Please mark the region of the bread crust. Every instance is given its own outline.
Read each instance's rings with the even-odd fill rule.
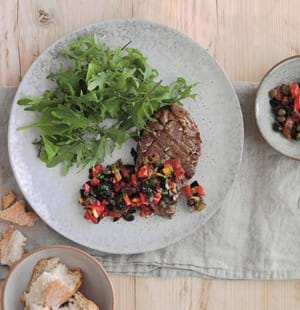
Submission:
[[[46,289],[46,296],[45,301],[43,305],[45,307],[51,307],[55,306],[60,305],[66,302],[74,295],[75,295],[79,288],[81,287],[83,279],[81,269],[77,268],[72,270],[68,269],[70,273],[74,276],[76,282],[74,287],[71,291],[65,284],[65,283],[60,280],[57,280],[50,282]],[[25,295],[29,293],[32,286],[39,277],[45,272],[51,272],[54,268],[60,264],[59,258],[54,258],[45,258],[38,261],[33,269],[30,281],[29,281],[27,289],[23,296],[22,301],[24,305],[26,301]],[[28,305],[25,305],[25,310],[29,310]],[[49,267],[49,262],[51,264]]]

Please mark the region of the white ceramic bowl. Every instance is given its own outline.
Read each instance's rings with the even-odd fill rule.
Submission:
[[[291,82],[300,82],[300,56],[293,56],[282,61],[270,69],[265,75],[259,85],[256,98],[255,110],[257,123],[262,135],[265,139],[274,149],[283,154],[294,159],[300,160],[300,141],[290,141],[272,129],[272,125],[274,121],[274,117],[271,111],[268,94],[270,90],[279,85]]]
[[[31,277],[33,268],[40,259],[50,257],[58,257],[70,268],[80,268],[83,274],[83,284],[80,290],[85,296],[95,302],[101,310],[114,310],[114,291],[108,275],[99,262],[94,258],[83,251],[73,247],[67,246],[52,246],[50,247],[42,248],[24,257],[12,270],[4,286],[2,300],[3,310],[23,310],[23,306],[20,300],[23,293],[26,289]]]

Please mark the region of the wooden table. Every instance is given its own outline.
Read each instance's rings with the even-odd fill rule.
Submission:
[[[140,17],[166,24],[186,33],[208,50],[223,67],[231,79],[258,81],[269,67],[285,57],[298,54],[300,50],[300,1],[294,0],[174,0],[85,0],[0,0],[0,85],[17,85],[34,59],[51,43],[65,34],[87,24],[96,22],[103,19],[122,17]],[[196,278],[187,278],[165,279],[129,277],[112,275],[117,301],[117,310],[152,310],[156,309],[169,310],[251,310],[255,309],[286,310],[300,309],[300,281],[236,281],[204,280]]]

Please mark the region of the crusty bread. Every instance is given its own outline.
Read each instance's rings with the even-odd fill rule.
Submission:
[[[85,297],[82,293],[78,292],[71,298],[70,298],[66,304],[56,309],[59,310],[99,310],[99,307],[94,303]]]
[[[13,205],[5,209],[1,210],[0,211],[0,219],[13,223],[20,226],[33,226],[34,224],[38,219],[37,215],[33,212],[32,211],[26,212],[25,207],[25,201],[21,200],[14,202]]]
[[[11,191],[7,194],[2,196],[2,209],[6,209],[12,205],[16,200],[16,198],[17,198],[15,193]]]
[[[14,226],[10,225],[8,231],[2,233],[2,239],[0,242],[0,263],[3,265],[7,265],[10,267],[15,263],[21,259],[24,253],[24,247],[27,239],[26,238],[20,231],[16,230],[14,230]]]
[[[58,258],[47,258],[39,261],[34,268],[32,277],[23,298],[25,305],[25,310],[29,310],[42,309],[46,310],[50,309],[54,309],[69,300],[78,290],[82,283],[82,274],[79,269],[73,270],[69,270],[64,264],[60,263]]]

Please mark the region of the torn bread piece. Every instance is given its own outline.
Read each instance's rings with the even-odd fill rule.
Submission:
[[[33,226],[36,221],[38,220],[38,216],[32,211],[26,212],[25,207],[25,202],[24,200],[20,200],[15,202],[14,202],[12,206],[3,210],[0,210],[0,219],[13,223],[20,226]]]
[[[27,239],[20,231],[16,230],[14,230],[14,226],[10,225],[8,231],[2,233],[2,239],[0,242],[0,263],[3,265],[7,265],[10,267],[14,264],[21,259],[24,253],[24,249]]]
[[[15,193],[11,191],[7,194],[2,196],[2,209],[6,209],[12,205],[16,200],[17,198]]]
[[[44,309],[51,309],[60,306],[70,299],[78,290],[82,283],[82,274],[79,269],[73,270],[69,270],[64,264],[60,263],[58,258],[47,258],[39,261],[34,268],[32,278],[30,281],[27,291],[24,293],[23,300],[25,304],[25,310]]]
[[[82,293],[78,292],[73,296],[73,297],[69,299],[67,303],[61,306],[61,307],[55,308],[52,310],[99,310],[99,307],[93,302],[85,297]]]

